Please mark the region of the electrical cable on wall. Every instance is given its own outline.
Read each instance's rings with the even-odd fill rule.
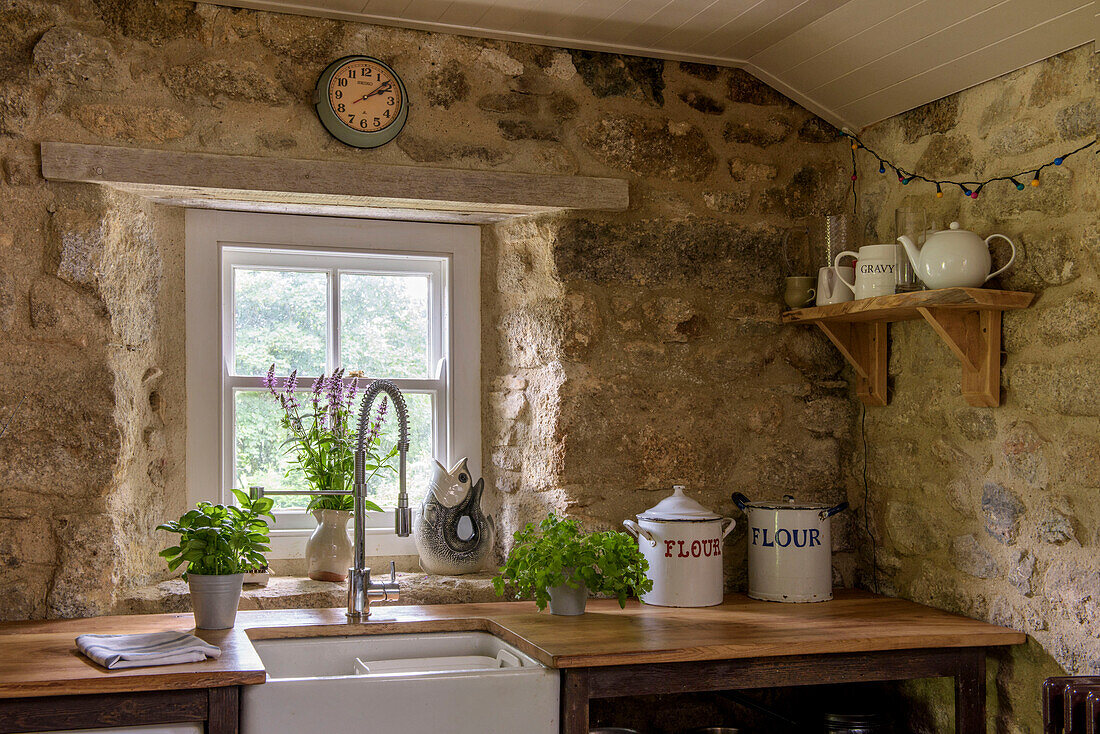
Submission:
[[[895,172],[901,185],[907,185],[916,180],[936,185],[936,198],[943,198],[943,186],[960,188],[963,195],[975,200],[983,188],[991,183],[1003,181],[1012,183],[1019,192],[1027,187],[1021,182],[1030,176],[1030,186],[1038,188],[1043,169],[1054,166],[1060,166],[1072,156],[1098,144],[1095,139],[1044,164],[1009,175],[998,176],[979,181],[958,181],[951,179],[936,179],[909,171],[888,160],[862,142],[858,137],[847,131],[842,132],[851,141],[852,155],[852,170],[853,194],[858,176],[855,152],[861,149],[873,156],[879,163],[878,172],[885,175],[888,168]]]
[[[863,446],[863,459],[862,476],[864,492],[863,513],[865,535],[870,539],[871,550],[872,592],[879,593],[876,540],[874,535],[870,528],[869,515],[868,455],[869,451],[866,432],[866,422],[867,408],[866,404],[861,403],[861,435]]]

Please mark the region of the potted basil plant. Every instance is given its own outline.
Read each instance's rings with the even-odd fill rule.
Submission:
[[[648,563],[639,550],[636,541],[626,533],[611,531],[585,533],[579,522],[558,517],[551,512],[537,527],[532,522],[514,534],[514,544],[505,563],[493,581],[497,595],[503,596],[506,585],[511,586],[518,597],[533,597],[540,611],[549,604],[552,615],[583,615],[589,593],[614,597],[623,608],[627,598],[652,590],[652,582],[646,575]]]
[[[187,579],[197,629],[224,629],[233,627],[241,593],[244,573],[247,569],[267,565],[263,553],[269,551],[268,519],[276,521],[272,513],[273,500],[267,497],[254,499],[234,488],[233,493],[240,507],[201,502],[178,520],[159,525],[157,529],[179,534],[179,544],[160,551],[159,556],[166,558],[170,571],[184,566],[183,578]]]

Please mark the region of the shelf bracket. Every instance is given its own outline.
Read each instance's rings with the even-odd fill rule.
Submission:
[[[978,407],[997,407],[1000,403],[1001,322],[1003,313],[999,310],[964,310],[926,307],[918,307],[917,310],[958,358],[962,366],[961,392],[968,404]]]
[[[856,392],[860,400],[869,406],[887,406],[887,336],[888,326],[886,322],[832,322],[818,321],[817,324],[855,370],[857,379]]]

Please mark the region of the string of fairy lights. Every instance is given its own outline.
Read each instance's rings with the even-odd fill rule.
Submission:
[[[991,183],[1003,181],[1010,182],[1019,191],[1025,190],[1025,182],[1030,177],[1030,186],[1039,187],[1042,170],[1052,166],[1060,166],[1072,156],[1098,144],[1095,139],[1035,168],[1027,169],[1013,174],[993,177],[980,181],[964,181],[930,178],[899,166],[881,155],[861,141],[857,136],[846,131],[842,133],[850,140],[852,151],[852,171],[851,178],[854,183],[858,177],[856,166],[856,152],[863,151],[872,156],[879,162],[878,172],[883,175],[889,170],[893,171],[902,185],[908,185],[915,180],[935,185],[937,198],[942,198],[944,194],[943,187],[958,187],[963,195],[972,199],[977,199],[982,189]]]

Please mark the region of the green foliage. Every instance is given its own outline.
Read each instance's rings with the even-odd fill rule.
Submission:
[[[305,374],[318,375],[325,370],[325,364],[328,276],[323,272],[298,272],[292,271],[236,268],[234,276],[235,292],[234,371],[240,375],[262,375],[272,362],[287,365],[295,365]]]
[[[651,591],[653,582],[645,576],[649,564],[637,547],[637,541],[625,533],[614,531],[584,533],[578,521],[562,519],[551,513],[536,527],[532,522],[514,534],[514,545],[506,561],[492,581],[497,594],[503,596],[506,584],[512,586],[520,598],[533,596],[539,609],[544,609],[549,600],[548,588],[565,584],[575,589],[581,582],[593,593],[616,597],[623,608],[628,597]]]
[[[179,544],[162,550],[159,555],[167,560],[169,569],[174,570],[185,563],[184,575],[224,575],[242,573],[248,569],[267,566],[263,553],[269,551],[268,522],[263,518],[275,519],[271,512],[273,501],[267,497],[254,500],[240,490],[232,490],[239,503],[239,507],[201,502],[178,520],[159,525],[157,529],[180,534]]]
[[[400,377],[429,377],[429,278],[421,275],[393,275],[340,271],[330,275],[324,272],[240,267],[234,269],[234,371],[241,375],[263,375],[273,362],[281,366],[279,376],[287,375],[292,364],[300,375],[318,376],[325,370],[327,302],[330,277],[338,278],[340,299],[340,363],[351,370],[377,376]],[[295,462],[296,451],[285,451],[290,429],[283,426],[281,406],[259,392],[240,390],[235,395],[235,461],[234,486],[303,491],[316,488]],[[409,485],[414,494],[430,479],[432,462],[431,396],[426,394],[407,394],[410,416]],[[368,489],[377,505],[394,505],[398,492],[396,472],[384,471],[373,477]],[[276,496],[278,510],[305,508],[311,498],[303,496]],[[394,420],[383,428],[383,446],[392,445]],[[336,497],[320,505],[335,508],[342,501]]]
[[[282,409],[280,424],[290,434],[283,446],[294,455],[290,464],[304,476],[310,490],[324,492],[348,492],[354,484],[354,454],[358,433],[354,412],[359,379],[354,378],[349,388],[343,384],[344,369],[338,369],[327,380],[324,375],[316,380],[308,397],[309,409],[303,408],[296,390],[296,371],[292,371],[282,388],[278,389],[274,363],[269,369],[266,381],[270,392]],[[366,483],[370,482],[380,471],[397,472],[390,462],[398,452],[396,445],[384,455],[380,455],[381,435],[387,404],[384,397],[364,439]],[[318,495],[310,501],[307,510],[326,509],[351,511],[355,505],[351,495]],[[381,507],[369,500],[365,500],[365,509],[373,511],[383,511]]]

